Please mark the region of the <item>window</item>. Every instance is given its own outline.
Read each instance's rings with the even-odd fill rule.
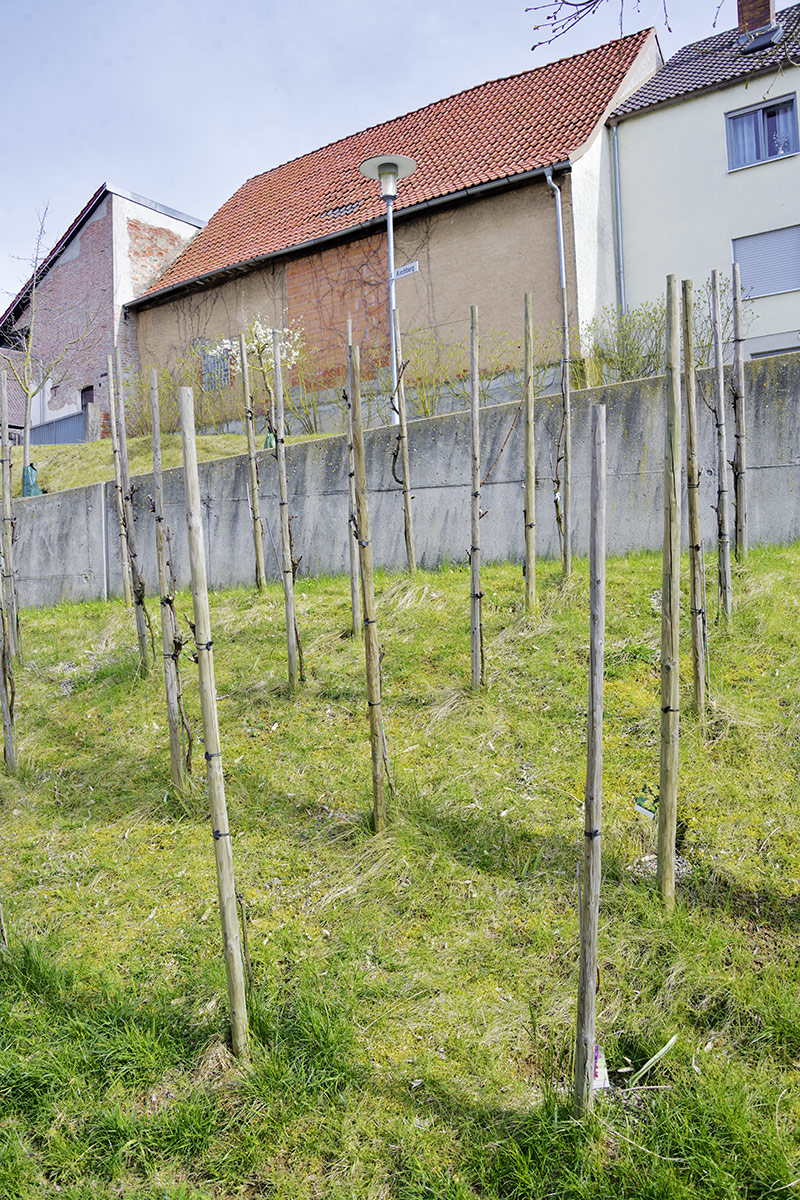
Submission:
[[[733,240],[733,258],[740,266],[742,288],[746,297],[756,297],[782,293],[800,289],[800,225],[761,233]]]
[[[795,95],[781,98],[773,102],[726,115],[728,167],[731,171],[795,153],[799,151],[797,115]]]
[[[230,359],[227,353],[204,349],[202,353],[201,376],[201,383],[202,391],[206,393],[214,392],[230,386]]]
[[[82,389],[80,394],[81,398],[81,409],[85,410],[89,404],[94,403],[94,390],[93,386],[89,386]]]

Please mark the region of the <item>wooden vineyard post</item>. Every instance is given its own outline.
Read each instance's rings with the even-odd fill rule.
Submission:
[[[5,772],[11,775],[16,774],[17,768],[16,740],[14,704],[15,692],[7,617],[4,606],[0,601],[0,713],[2,717]]]
[[[598,930],[601,874],[603,688],[605,620],[606,473],[606,411],[604,405],[594,405],[592,412],[591,523],[590,530],[590,665],[582,877],[583,885],[580,900],[580,958],[575,1065],[574,1096],[576,1115],[583,1116],[591,1107],[594,1082]]]
[[[263,544],[263,530],[260,514],[259,485],[259,474],[256,453],[254,409],[250,389],[249,366],[247,360],[246,342],[243,334],[239,334],[238,339],[240,356],[242,367],[242,376],[244,411],[250,475],[250,491],[255,557],[255,576],[257,591],[262,592],[266,583]]]
[[[664,528],[662,572],[661,701],[660,770],[657,872],[658,885],[667,909],[673,909],[675,892],[675,840],[676,836],[679,732],[679,610],[680,588],[680,494],[681,480],[680,457],[681,434],[680,391],[680,341],[678,308],[677,277],[671,274],[667,279],[667,347],[666,376],[667,402],[665,438],[664,493]]]
[[[367,697],[369,713],[373,796],[373,828],[376,833],[384,832],[387,822],[384,770],[384,750],[385,744],[382,713],[380,667],[369,512],[368,508],[364,441],[360,391],[360,367],[358,346],[350,346],[348,352],[350,373],[352,380],[352,414],[356,501],[355,525],[359,548],[362,591]]]
[[[565,279],[562,283],[562,353],[561,380],[563,419],[563,448],[562,518],[563,524],[562,561],[562,572],[565,579],[570,577],[572,564],[571,479],[572,462],[571,445],[571,361],[568,299]]]
[[[196,643],[208,789],[215,856],[233,1049],[237,1057],[247,1056],[248,1021],[230,831],[228,823],[217,711],[212,643],[195,435],[193,394],[191,388],[179,388],[179,398],[186,496],[186,515],[193,599],[194,633]]]
[[[536,602],[536,576],[535,451],[533,357],[533,327],[532,294],[526,293],[524,304],[524,364],[525,432],[524,519],[525,543],[525,612],[530,613],[534,610]]]
[[[179,658],[182,645],[174,607],[174,580],[168,555],[168,532],[165,525],[163,505],[163,482],[158,385],[157,372],[153,368],[150,379],[150,393],[154,471],[154,488],[153,505],[155,517],[155,533],[161,616],[162,640],[170,747],[171,778],[175,787],[181,792],[185,785],[183,736],[185,731],[188,739],[187,770],[190,764],[191,744],[182,709],[182,690],[179,667]]]
[[[412,502],[408,445],[408,436],[407,413],[403,375],[401,338],[398,312],[396,308],[393,313],[398,382],[397,393],[397,400],[399,420],[399,432],[398,437],[401,463],[404,516],[404,534],[409,574],[415,574],[417,569],[412,510]]]
[[[276,419],[276,450],[279,479],[279,496],[283,586],[284,590],[288,661],[288,675],[291,692],[297,692],[299,688],[298,657],[295,616],[294,591],[294,574],[291,551],[285,452],[285,433],[284,406],[281,359],[280,331],[273,330],[274,391]]]
[[[715,392],[714,412],[717,438],[717,461],[718,483],[717,506],[718,548],[718,588],[721,613],[726,622],[730,621],[732,609],[732,587],[730,553],[728,497],[728,473],[722,329],[720,304],[719,275],[714,269],[711,274],[711,289]]]
[[[9,436],[7,374],[4,369],[0,375],[0,434],[2,441],[0,460],[2,467],[2,543],[3,573],[2,602],[5,610],[8,629],[9,650],[12,660],[20,659],[19,614],[13,544],[14,523],[13,512],[11,471],[12,449]]]
[[[682,315],[684,382],[687,421],[686,442],[687,486],[690,573],[690,606],[692,649],[694,708],[702,724],[705,715],[706,614],[704,600],[702,548],[699,499],[700,475],[698,459],[695,360],[693,321],[693,287],[691,279],[682,282]]]
[[[352,634],[355,639],[360,639],[362,635],[362,621],[360,587],[359,550],[356,529],[356,497],[354,455],[353,410],[352,329],[352,320],[348,317],[347,326],[347,403],[348,427],[348,535],[352,621]]]
[[[470,306],[470,414],[471,420],[471,525],[470,574],[471,674],[471,685],[474,690],[485,685],[485,672],[483,638],[480,545],[480,432],[479,409],[479,338],[477,306]]]
[[[734,354],[732,386],[733,407],[735,424],[735,447],[733,464],[735,509],[735,555],[738,563],[746,563],[748,554],[747,477],[746,392],[744,362],[744,343],[741,280],[739,263],[734,261],[732,277],[733,305],[733,332]]]
[[[149,675],[148,623],[145,608],[145,589],[144,580],[138,564],[135,524],[127,447],[126,416],[123,390],[120,348],[116,347],[117,407],[117,426],[119,441],[119,453],[123,493],[123,503],[126,539],[133,596],[139,655],[139,672],[142,677]]]
[[[112,355],[108,355],[109,419],[114,466],[115,492],[119,531],[119,538],[124,600],[128,607],[132,606],[133,602],[125,527],[124,501],[119,442],[117,427],[116,406],[114,380],[114,364]]]

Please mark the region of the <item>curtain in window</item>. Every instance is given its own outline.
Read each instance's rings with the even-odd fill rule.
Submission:
[[[757,162],[759,157],[758,135],[760,112],[752,112],[730,119],[730,164],[732,169]]]
[[[796,119],[793,105],[789,104],[767,112],[766,123],[767,140],[766,157],[772,157],[797,151],[796,136]]]

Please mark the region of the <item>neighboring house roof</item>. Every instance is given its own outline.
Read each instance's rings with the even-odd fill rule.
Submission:
[[[761,50],[743,53],[738,27],[684,47],[675,55],[641,88],[616,109],[612,119],[617,120],[649,108],[678,101],[694,93],[717,89],[754,75],[774,70],[786,64],[800,65],[800,3],[776,13],[776,22],[782,26],[783,35],[779,41]]]
[[[104,183],[96,191],[65,232],[61,236],[47,255],[43,258],[36,271],[23,286],[0,318],[0,343],[2,339],[2,332],[7,327],[11,328],[24,310],[35,279],[37,283],[45,276],[108,194],[114,194],[202,229],[203,221],[163,206],[145,198]]]
[[[234,269],[255,266],[260,260],[371,225],[386,215],[377,185],[360,174],[359,163],[379,153],[407,154],[417,162],[416,172],[400,184],[394,211],[406,210],[488,184],[509,180],[551,165],[563,164],[582,147],[613,102],[627,74],[653,31],[645,30],[580,54],[513,76],[485,83],[335,142],[250,179],[219,210],[164,274],[129,306],[136,307],[146,300]]]

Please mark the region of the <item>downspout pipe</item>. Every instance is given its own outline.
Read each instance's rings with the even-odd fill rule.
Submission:
[[[618,127],[615,123],[611,128],[612,150],[612,164],[614,187],[615,225],[615,239],[618,309],[623,315],[627,310],[626,289],[625,284],[621,198],[621,181],[619,156]]]
[[[563,222],[561,189],[554,183],[552,168],[547,166],[544,173],[547,183],[553,194],[556,206],[557,239],[558,245],[560,286],[563,293],[566,289],[566,275]]]
[[[571,424],[569,315],[567,289],[563,218],[561,188],[554,182],[552,168],[545,169],[545,177],[555,199],[562,316],[562,344],[561,383],[563,418],[563,482],[559,492],[558,481],[555,492],[556,517],[561,531],[562,573],[566,579],[571,575]]]

